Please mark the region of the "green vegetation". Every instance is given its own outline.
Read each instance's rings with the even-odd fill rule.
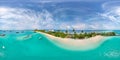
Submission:
[[[80,39],[88,38],[93,37],[98,35],[105,36],[115,36],[116,35],[115,32],[88,32],[90,33],[84,32],[82,29],[81,33],[78,34],[74,28],[72,31],[74,33],[69,33],[67,29],[65,32],[64,32],[60,30],[53,31],[39,30],[33,30],[36,32],[43,32],[54,36],[63,38],[67,38]]]

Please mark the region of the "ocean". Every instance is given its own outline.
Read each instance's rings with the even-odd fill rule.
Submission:
[[[3,31],[1,29],[0,34],[4,34],[6,36],[0,35],[0,60],[120,60],[120,36],[111,36],[111,38],[103,43],[98,47],[96,49],[85,51],[74,51],[68,50],[61,48],[50,42],[48,38],[45,38],[47,37],[43,35],[30,30],[24,31],[25,30],[20,31],[10,30],[12,31],[7,30]],[[120,31],[118,30],[109,30],[109,31],[114,31],[115,32],[117,33],[115,34],[120,34]],[[97,32],[107,32],[108,32],[108,31],[108,30],[102,30],[102,31],[101,30]],[[91,31],[86,31],[89,32]]]

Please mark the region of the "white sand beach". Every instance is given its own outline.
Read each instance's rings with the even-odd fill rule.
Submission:
[[[100,35],[93,37],[85,39],[77,39],[67,38],[63,38],[52,36],[52,35],[40,32],[39,33],[44,35],[52,42],[56,45],[62,48],[69,50],[74,50],[78,51],[76,50],[80,51],[84,51],[94,49],[100,46],[103,42],[107,40],[108,39],[104,39],[108,37],[100,36]]]

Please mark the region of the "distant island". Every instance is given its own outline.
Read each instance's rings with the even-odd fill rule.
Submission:
[[[49,34],[55,36],[55,37],[66,38],[78,39],[82,39],[94,37],[98,35],[103,36],[116,36],[116,33],[114,32],[84,32],[84,30],[81,30],[80,34],[79,32],[78,34],[74,28],[72,31],[74,33],[69,33],[68,30],[64,30],[66,31],[64,32],[60,30],[55,30],[57,31],[51,30],[48,31],[44,30],[36,30],[38,29],[34,30],[34,32],[41,32]]]

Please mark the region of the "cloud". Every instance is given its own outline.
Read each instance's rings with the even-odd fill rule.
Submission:
[[[85,30],[87,26],[86,25],[85,23],[78,23],[80,24],[76,24],[72,25],[73,28],[79,30]]]
[[[112,8],[120,6],[120,3],[119,5],[120,1],[118,0],[114,1],[109,1],[102,4],[102,8],[105,10],[111,10]]]
[[[95,2],[106,1],[106,0],[31,0],[29,1],[34,1],[35,3],[35,1],[39,2],[37,1],[42,2],[82,2],[80,1],[87,2]],[[107,0],[109,1],[110,1],[112,0]]]
[[[20,8],[14,8],[4,7],[0,7],[0,26],[1,28],[0,29],[3,30],[29,30],[38,29],[42,28],[40,29],[49,28],[53,28],[54,24],[55,24],[53,19],[51,13],[50,13],[46,10],[41,11],[43,12],[37,12],[33,10]]]
[[[64,29],[62,30],[66,29],[64,30],[68,29],[72,30],[71,29],[81,30],[85,30],[86,28],[86,24],[84,23],[79,23],[71,24],[67,23],[63,23],[59,25],[60,29]]]
[[[43,8],[39,7],[38,9],[38,3],[42,1],[44,1],[44,3],[55,2],[60,2],[57,0],[35,0],[37,3],[38,1],[37,5],[35,2],[35,5],[31,3],[30,3],[29,7],[23,4],[21,8],[9,7],[0,7],[0,29],[3,30],[25,30],[42,29],[71,29],[73,28],[77,30],[92,29],[90,30],[94,29],[97,30],[97,29],[101,30],[102,29],[120,29],[120,28],[118,28],[120,25],[120,6],[119,1],[107,2],[102,5],[103,11],[105,12],[99,13],[93,10],[94,12],[89,13],[90,10],[83,6],[82,10],[81,7],[73,7],[69,6],[59,7],[56,3],[53,9],[53,6],[52,8],[45,4],[45,5],[43,4],[42,6],[46,6]],[[60,0],[62,2],[69,2],[73,0]],[[74,1],[84,1],[82,0],[75,0]],[[47,11],[47,8],[45,9],[45,7],[50,7],[48,9]],[[94,1],[92,0],[85,0],[88,1]],[[99,14],[94,14],[94,13],[98,13]],[[34,0],[32,0],[29,2],[33,1]],[[51,12],[49,11],[54,10]],[[32,6],[33,5],[35,6]],[[32,8],[29,8],[30,7]]]
[[[119,25],[109,22],[103,23],[105,22],[101,23],[97,23],[99,22],[88,25],[90,30],[115,30],[120,29],[119,26]]]
[[[120,29],[119,25],[120,27],[120,3],[119,5],[120,1],[110,1],[112,2],[107,2],[102,4],[103,13],[102,11],[102,13],[94,14],[94,16],[88,19],[87,22],[89,22],[87,26],[87,30],[88,29],[102,30],[100,29],[104,30],[102,29],[109,30],[115,30]]]
[[[11,0],[13,1],[9,0],[0,0],[0,2],[34,2],[39,3],[37,2],[42,3],[51,3],[64,2],[83,2],[81,1],[86,2],[94,2],[107,1],[105,0]],[[110,1],[112,0],[107,0]]]
[[[49,11],[43,9],[41,12],[37,12],[33,10],[29,9],[21,8],[16,8],[4,7],[0,7],[0,13],[1,11],[0,16],[0,28],[1,26],[0,30],[26,30],[41,29],[70,29],[74,28],[79,30],[80,29],[84,29],[86,28],[85,23],[77,23],[73,24],[65,22],[60,23],[59,21],[54,20],[55,17],[51,14],[53,13],[47,12]]]
[[[108,2],[103,4],[102,6],[105,11],[105,12],[101,14],[101,16],[113,22],[120,23],[120,3],[119,5],[120,1],[111,1],[113,2]]]

